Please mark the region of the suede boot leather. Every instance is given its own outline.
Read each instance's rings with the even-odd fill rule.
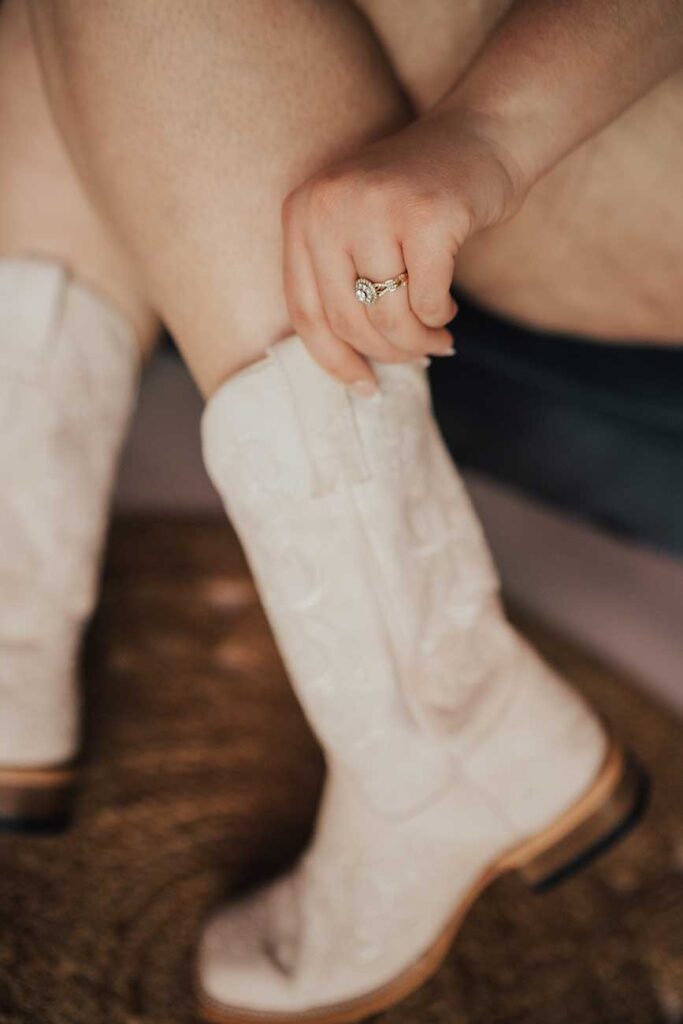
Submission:
[[[225,383],[208,404],[202,428],[206,465],[242,541],[296,693],[325,751],[329,773],[314,840],[294,872],[216,915],[204,934],[198,966],[203,998],[214,1006],[267,1014],[311,1011],[350,1000],[390,983],[429,947],[477,879],[508,849],[545,829],[589,788],[604,760],[608,743],[599,720],[514,632],[501,613],[496,576],[478,523],[432,418],[425,374],[415,366],[376,366],[382,398],[370,401],[357,397],[318,368],[297,338],[275,345],[264,360]]]
[[[99,564],[115,469],[136,395],[140,356],[134,333],[121,315],[55,262],[28,260],[0,260],[0,767],[33,768],[68,763],[77,752],[79,727],[77,660],[81,636],[96,599]]]

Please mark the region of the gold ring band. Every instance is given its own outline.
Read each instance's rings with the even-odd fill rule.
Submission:
[[[397,290],[402,287],[406,286],[408,282],[408,271],[403,271],[398,275],[381,282],[373,282],[366,278],[358,277],[355,283],[355,296],[358,301],[365,305],[371,305],[378,301],[383,295]]]

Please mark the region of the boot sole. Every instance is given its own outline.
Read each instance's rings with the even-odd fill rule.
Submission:
[[[16,832],[49,832],[62,830],[68,823],[78,772],[71,765],[52,768],[37,769],[25,768],[0,768],[0,830]]]
[[[649,789],[647,774],[634,758],[613,741],[596,780],[584,795],[546,830],[509,851],[487,870],[472,887],[432,946],[414,963],[389,983],[361,997],[301,1012],[277,1012],[251,1011],[221,1004],[202,993],[198,983],[198,1008],[201,1019],[210,1024],[354,1024],[395,1005],[419,988],[436,973],[450,949],[471,907],[486,888],[503,875],[514,872],[533,890],[545,890],[583,867],[625,835],[641,816],[645,808]]]

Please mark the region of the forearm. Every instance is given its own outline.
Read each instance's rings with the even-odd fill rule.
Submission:
[[[524,191],[564,157],[683,64],[683,2],[679,0],[518,0],[467,72],[437,108],[455,115],[472,114],[489,124],[492,137],[508,154]]]

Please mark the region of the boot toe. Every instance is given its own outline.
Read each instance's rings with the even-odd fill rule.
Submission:
[[[276,962],[268,935],[268,919],[266,903],[261,896],[219,910],[207,923],[200,944],[198,959],[198,993],[202,1008],[222,1012],[226,1021],[230,1021],[230,1012],[285,1012],[298,1009],[292,979]]]

